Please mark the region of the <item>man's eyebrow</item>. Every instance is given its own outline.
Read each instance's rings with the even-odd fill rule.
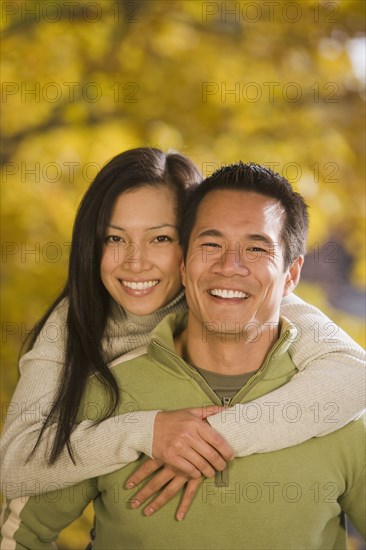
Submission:
[[[257,242],[262,242],[269,246],[273,246],[275,244],[270,237],[265,236],[267,235],[252,233],[254,234],[246,234],[242,236],[246,239]],[[211,237],[224,238],[226,234],[216,229],[210,228],[212,229],[207,229],[202,231],[197,235],[196,239],[207,237]]]
[[[176,229],[178,229],[177,226],[172,224],[166,223],[167,224],[163,224],[156,226],[151,227],[144,230],[144,231],[148,231],[160,229],[166,227],[170,227]],[[119,226],[112,224],[108,224],[108,228],[109,227],[122,231],[126,232],[126,229],[123,228]]]
[[[223,237],[224,235],[221,231],[214,229],[207,229],[202,231],[197,235],[196,239],[197,238],[208,237]]]
[[[262,234],[249,234],[245,236],[250,240],[256,241],[263,242],[269,245],[271,245],[275,244],[272,240],[272,239]]]
[[[212,236],[225,236],[225,233],[217,229],[211,228],[203,230],[199,233],[197,237]],[[264,241],[268,242],[272,242],[271,238],[266,236],[267,235],[254,233],[252,234],[243,234],[243,238],[246,238],[252,240]]]

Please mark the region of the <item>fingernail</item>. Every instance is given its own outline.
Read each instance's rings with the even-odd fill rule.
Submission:
[[[135,483],[131,481],[130,481],[126,484],[126,488],[128,489],[132,489],[131,488],[135,487]]]
[[[139,508],[138,507],[140,504],[141,503],[137,500],[132,500],[131,503],[131,507],[135,509],[135,508]]]
[[[177,514],[177,519],[178,521],[182,521],[184,518],[184,513],[180,512],[182,513]]]
[[[144,510],[145,515],[149,516],[153,514],[154,513],[154,509],[150,507]]]

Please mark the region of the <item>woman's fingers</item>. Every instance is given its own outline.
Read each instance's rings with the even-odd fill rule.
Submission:
[[[189,480],[186,487],[181,501],[177,511],[176,518],[178,521],[182,521],[187,514],[191,504],[196,492],[202,481],[202,478]]]
[[[182,520],[186,515],[196,492],[201,482],[202,478],[196,479],[189,479],[187,476],[177,473],[171,468],[167,466],[160,468],[161,464],[158,460],[149,460],[143,464],[127,482],[126,486],[130,489],[132,483],[136,481],[141,482],[148,475],[152,475],[159,467],[159,470],[149,482],[132,497],[131,506],[135,510],[151,497],[159,493],[144,509],[144,514],[150,516],[161,508],[177,494],[186,483],[186,488],[178,508],[176,516],[176,520]]]
[[[131,489],[140,483],[152,474],[161,468],[163,464],[162,462],[156,459],[149,459],[141,465],[127,480],[125,486],[127,489]]]
[[[131,488],[137,485],[153,474],[153,478],[140,490],[134,496],[131,504],[131,508],[137,508],[151,497],[159,493],[144,509],[145,515],[151,515],[167,503],[186,483],[187,485],[176,515],[177,520],[183,519],[187,513],[201,480],[201,473],[208,478],[214,476],[216,470],[223,471],[227,462],[232,459],[234,455],[233,451],[221,435],[216,432],[204,419],[208,416],[217,412],[220,407],[212,407],[208,409],[200,408],[158,413],[155,420],[153,446],[153,453],[156,458],[148,460],[138,468],[126,482],[126,487]]]
[[[219,434],[203,419],[211,412],[203,408],[158,413],[155,420],[154,429],[153,446],[152,450],[154,457],[175,468],[192,478],[197,478],[202,473],[205,477],[210,477],[214,474],[213,470],[221,470],[225,468],[225,463],[233,458],[234,452],[223,437]]]
[[[157,497],[148,504],[144,510],[145,515],[150,516],[159,510],[177,494],[186,483],[186,487],[181,501],[176,514],[176,519],[180,521],[186,516],[193,499],[202,480],[202,478],[187,481],[187,477],[177,474],[172,478]],[[139,497],[136,494],[136,498],[140,498],[145,500],[151,496],[150,491],[149,491]]]
[[[144,510],[145,515],[149,516],[156,512],[161,508],[176,495],[187,482],[187,476],[175,475],[171,480],[156,498],[149,503]]]
[[[209,416],[216,414],[225,410],[225,406],[211,405],[207,405],[205,406],[199,407],[186,409],[187,411],[201,419],[205,419]]]
[[[185,453],[185,459],[178,457],[176,461],[177,469],[191,478],[198,479],[202,474],[207,478],[214,476],[216,470],[223,470],[227,464],[222,457],[211,447],[204,442],[200,441],[196,443],[194,448],[187,449]],[[197,469],[193,476],[190,472],[192,465]],[[211,457],[208,462],[203,455]],[[216,456],[214,458],[214,452]]]
[[[224,438],[217,432],[206,422],[202,422],[199,431],[201,438],[209,445],[227,462],[233,459],[235,455],[233,450]],[[210,457],[209,453],[207,457],[210,461]],[[215,454],[213,458],[216,458]],[[208,449],[208,453],[210,452]]]
[[[137,508],[153,495],[159,491],[171,480],[176,477],[182,477],[184,476],[179,476],[170,468],[164,467],[141,489],[133,497],[131,503],[132,508]]]

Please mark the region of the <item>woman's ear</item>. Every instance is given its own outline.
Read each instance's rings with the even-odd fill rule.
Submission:
[[[283,296],[286,296],[292,292],[296,287],[299,281],[300,277],[301,269],[304,261],[304,257],[300,255],[300,257],[296,259],[288,269],[283,294]]]
[[[185,270],[185,266],[184,259],[183,259],[180,266],[180,269],[182,281],[183,286],[185,287],[185,274],[186,276]]]

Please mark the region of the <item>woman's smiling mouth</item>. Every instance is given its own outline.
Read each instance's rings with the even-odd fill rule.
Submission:
[[[135,290],[146,290],[151,288],[159,284],[160,280],[139,281],[134,281],[120,280],[121,284],[126,287]]]

